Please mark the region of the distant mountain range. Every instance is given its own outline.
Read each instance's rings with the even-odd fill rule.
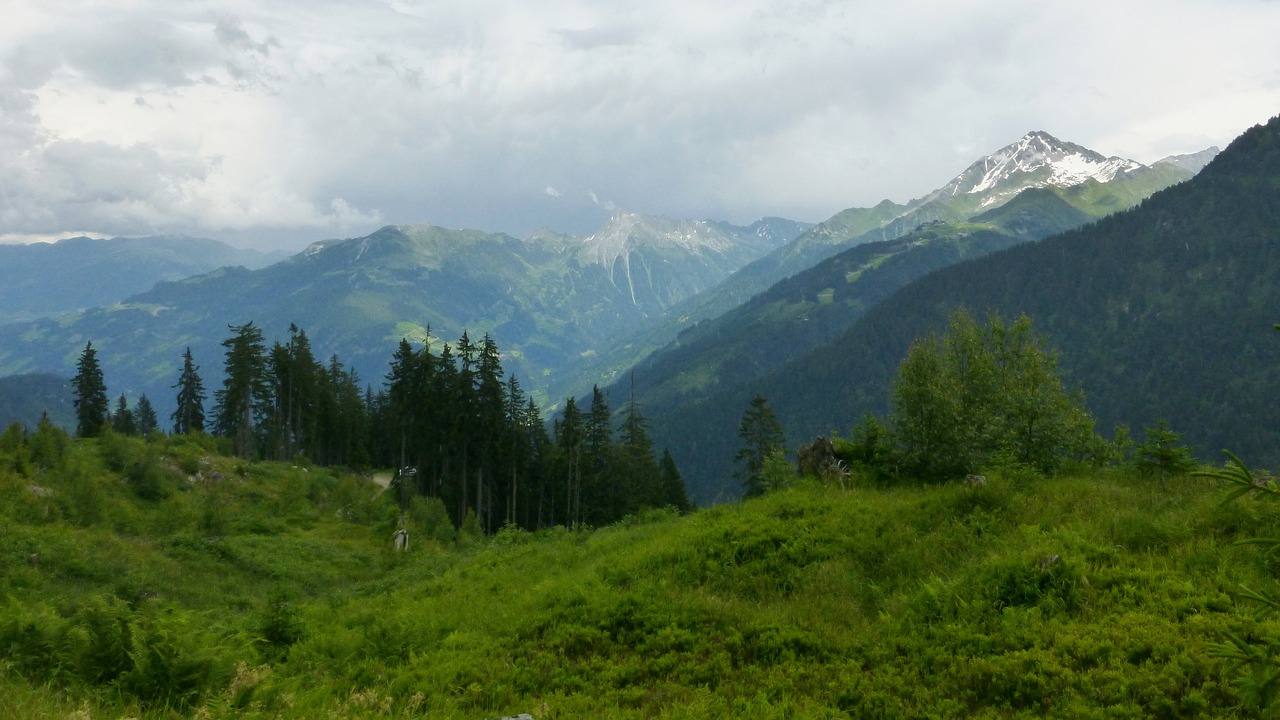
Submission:
[[[0,244],[0,324],[49,316],[81,309],[106,306],[148,289],[160,281],[176,280],[211,271],[224,266],[242,266],[252,269],[264,267],[287,257],[285,252],[264,253],[255,250],[235,248],[214,240],[181,236],[153,236],[132,238],[94,239],[79,236],[52,243]]]
[[[751,382],[707,393],[654,418],[655,442],[668,445],[678,458],[693,495],[705,502],[739,493],[730,477],[737,422],[751,395],[759,391],[772,401],[793,445],[833,431],[844,434],[866,412],[888,413],[889,382],[912,340],[943,325],[951,309],[965,305],[979,317],[996,310],[1008,319],[1025,312],[1061,355],[1061,369],[1070,385],[1082,388],[1104,434],[1122,422],[1141,440],[1143,427],[1165,417],[1208,460],[1221,460],[1219,450],[1229,447],[1260,466],[1280,467],[1280,426],[1273,400],[1280,391],[1280,336],[1274,330],[1280,298],[1280,120],[1247,131],[1191,180],[1157,193],[1137,207],[1074,230],[940,269],[910,284],[867,311],[863,317],[835,339]],[[686,432],[688,426],[703,429],[695,439]]]
[[[600,231],[584,239],[542,232],[524,241],[505,235],[430,226],[386,227],[366,237],[315,243],[299,254],[263,269],[227,268],[163,284],[109,306],[0,328],[0,375],[49,371],[69,376],[86,341],[93,341],[111,393],[148,394],[159,412],[166,412],[182,353],[190,345],[211,390],[219,385],[228,325],[255,321],[269,341],[284,337],[291,322],[306,330],[319,358],[333,354],[378,388],[397,342],[405,336],[418,343],[454,341],[466,330],[476,336],[490,332],[504,353],[504,365],[534,392],[545,392],[569,363],[607,348],[614,338],[634,332],[675,304],[713,286],[738,267],[788,241],[808,226],[787,220],[767,219],[745,227],[706,221],[678,221],[617,212]]]
[[[1190,178],[1218,152],[1216,147],[1191,155],[1169,157],[1147,166],[1132,160],[1108,157],[1037,130],[979,160],[942,187],[903,205],[886,200],[871,208],[849,208],[814,226],[790,243],[747,265],[711,293],[698,297],[680,309],[680,316],[686,323],[717,317],[784,279],[846,249],[863,243],[898,239],[925,224],[962,222],[998,208],[1029,188],[1046,188],[1092,220],[1133,206],[1156,191]]]
[[[903,205],[886,201],[873,208],[847,210],[816,226],[771,217],[748,226],[615,213],[598,232],[583,238],[541,231],[527,239],[427,225],[385,228],[365,237],[317,242],[297,255],[258,270],[232,266],[171,281],[98,308],[0,326],[0,376],[44,371],[70,377],[85,342],[93,340],[111,395],[145,393],[166,417],[183,350],[190,345],[211,392],[219,386],[227,326],[255,320],[269,340],[283,339],[291,322],[306,330],[318,358],[332,354],[378,388],[399,338],[434,344],[489,332],[504,353],[503,366],[546,403],[632,375],[659,445],[671,445],[703,502],[729,493],[724,419],[735,428],[740,397],[769,382],[783,389],[795,363],[844,336],[857,319],[932,271],[1089,223],[1193,175],[1217,150],[1146,165],[1100,155],[1042,133],[1031,134],[977,162],[942,188]],[[807,414],[787,415],[791,427],[810,428]],[[611,389],[615,405],[628,393],[619,385]]]

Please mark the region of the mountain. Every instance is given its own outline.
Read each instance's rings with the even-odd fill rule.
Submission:
[[[1130,160],[1108,157],[1037,130],[975,162],[942,187],[903,205],[886,200],[870,209],[850,208],[809,229],[790,243],[744,267],[710,293],[691,300],[680,309],[679,316],[687,323],[719,316],[786,277],[806,269],[843,250],[863,243],[897,239],[930,222],[961,222],[997,208],[1031,188],[1049,188],[1092,220],[1132,206],[1152,193],[1195,175],[1196,163],[1206,162],[1217,150],[1212,148],[1196,155],[1165,159],[1149,166]]]
[[[1021,142],[973,165],[931,198],[982,194],[987,200],[966,200],[970,209],[990,208],[962,221],[932,220],[893,240],[864,241],[779,282],[719,316],[691,324],[664,347],[637,362],[632,373],[619,374],[609,390],[613,397],[636,396],[660,427],[667,412],[679,426],[681,407],[715,394],[752,386],[762,377],[836,339],[870,309],[901,288],[940,268],[1081,226],[1097,218],[1080,207],[1102,208],[1131,203],[1143,185],[1133,179],[1154,176],[1158,171],[1134,172],[1132,162],[1106,158],[1074,145],[1055,143],[1044,133],[1033,133]],[[867,217],[848,210],[824,225],[828,228]],[[992,194],[998,187],[1023,187],[1012,199],[1003,200]],[[1044,181],[1056,177],[1076,184],[1061,187]],[[761,264],[757,262],[726,282],[717,291]],[[893,212],[893,208],[882,203],[880,213]]]
[[[152,236],[96,240],[85,237],[64,239],[54,243],[36,243],[24,245],[0,245],[0,323],[24,320],[110,304],[150,288],[159,281],[174,280],[208,272],[223,266],[242,266],[254,269],[264,267],[288,256],[281,252],[267,253],[246,249],[238,249],[214,240],[181,236]]]
[[[543,394],[569,363],[607,348],[614,339],[650,322],[672,305],[715,284],[734,269],[790,239],[786,231],[802,226],[770,220],[746,228],[705,221],[680,221],[618,213],[595,235],[579,239],[542,232],[526,240],[472,230],[453,230],[427,225],[383,228],[366,237],[318,242],[291,258],[262,269],[228,268],[159,285],[114,305],[0,328],[0,375],[35,372],[71,373],[85,342],[93,340],[111,394],[146,392],[160,414],[167,414],[182,352],[190,345],[210,392],[218,388],[228,325],[255,321],[269,341],[284,337],[291,322],[306,330],[318,357],[333,355],[378,387],[397,342],[403,337],[455,341],[466,329],[476,336],[490,332],[504,353],[504,364],[530,390]]]
[[[1142,428],[1166,417],[1206,459],[1216,459],[1224,447],[1263,467],[1280,465],[1280,432],[1273,400],[1280,391],[1280,339],[1273,330],[1280,294],[1280,120],[1248,130],[1191,180],[1157,193],[1135,208],[1065,233],[941,269],[908,286],[875,307],[836,340],[748,385],[697,399],[654,421],[654,442],[670,444],[696,497],[704,501],[737,493],[730,479],[737,421],[751,394],[759,391],[771,400],[793,444],[833,431],[846,432],[866,411],[886,412],[890,381],[911,340],[943,325],[950,309],[964,305],[980,316],[994,310],[1008,319],[1025,312],[1060,354],[1060,367],[1069,384],[1082,388],[1103,433],[1124,422],[1140,437]],[[712,428],[704,436],[689,438],[688,427]]]
[[[42,415],[46,413],[53,424],[66,429],[74,429],[76,423],[72,389],[68,378],[50,374],[34,373],[0,378],[0,431],[16,421],[31,429],[36,427]]]

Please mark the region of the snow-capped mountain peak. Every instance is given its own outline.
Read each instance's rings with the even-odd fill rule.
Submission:
[[[964,195],[986,195],[979,204],[986,206],[997,203],[1031,187],[1068,187],[1088,181],[1109,182],[1120,174],[1145,167],[1139,162],[1116,157],[1107,157],[1085,147],[1060,140],[1043,131],[1035,131],[1027,134],[1017,141],[979,160],[927,199]]]

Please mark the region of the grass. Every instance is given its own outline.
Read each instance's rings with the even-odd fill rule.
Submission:
[[[987,486],[825,487],[809,483],[744,503],[710,508],[685,516],[657,510],[598,530],[503,531],[488,540],[445,544],[415,536],[405,555],[389,549],[396,509],[359,479],[318,469],[205,458],[196,463],[225,482],[211,512],[206,488],[177,472],[165,499],[142,501],[94,457],[103,450],[88,443],[68,452],[91,473],[99,511],[71,502],[77,483],[48,471],[2,474],[0,543],[0,696],[10,700],[0,717],[389,717],[494,718],[528,711],[538,718],[1185,717],[1250,717],[1227,668],[1206,650],[1230,633],[1252,638],[1278,629],[1232,597],[1239,586],[1274,587],[1276,567],[1235,540],[1274,533],[1278,519],[1269,506],[1248,500],[1221,507],[1219,487],[1200,477],[1153,483],[1114,469],[1040,480],[990,474]],[[155,456],[192,467],[193,448],[172,443]],[[55,494],[37,500],[25,487],[34,479]]]

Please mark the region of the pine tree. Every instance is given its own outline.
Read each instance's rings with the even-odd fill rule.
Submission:
[[[660,464],[661,485],[663,492],[663,505],[673,507],[683,512],[691,509],[685,486],[674,459],[668,450],[664,448]]]
[[[200,433],[204,431],[205,416],[203,403],[206,398],[202,380],[194,363],[189,346],[183,356],[183,369],[178,381],[173,387],[178,389],[177,400],[177,408],[170,418],[174,421],[173,430],[174,434]]]
[[[593,386],[592,401],[585,420],[583,458],[581,480],[582,511],[585,519],[593,525],[601,526],[620,518],[629,509],[625,489],[615,485],[612,416],[605,395],[598,386]]]
[[[130,436],[137,434],[137,427],[134,414],[129,408],[125,394],[121,394],[118,399],[115,411],[111,417],[111,426],[113,431],[119,434]]]
[[[251,321],[243,326],[228,326],[233,335],[222,342],[222,346],[227,348],[223,388],[215,393],[215,430],[219,435],[232,439],[235,453],[241,457],[251,457],[255,450],[255,435],[262,415],[270,405],[269,391],[266,374],[266,358],[262,332]]]
[[[652,442],[648,434],[648,420],[640,410],[633,389],[620,414],[619,441],[615,454],[617,470],[614,474],[618,479],[618,494],[621,500],[620,506],[615,511],[618,517],[628,514],[645,507],[661,507],[666,504],[660,467],[654,458]]]
[[[564,488],[566,497],[565,514],[565,523],[568,527],[580,524],[582,520],[581,500],[582,496],[582,474],[581,461],[583,442],[582,416],[574,399],[571,395],[566,401],[563,417],[556,427],[556,440],[565,480]]]
[[[75,407],[77,416],[77,436],[83,438],[98,437],[108,421],[109,403],[104,377],[90,340],[86,346],[77,364],[77,373],[72,381]]]
[[[135,425],[139,434],[145,437],[158,429],[158,419],[154,408],[145,394],[142,393],[134,410]]]
[[[766,489],[763,475],[766,462],[773,454],[785,451],[785,437],[781,426],[765,398],[757,393],[751,401],[741,420],[738,434],[744,445],[734,457],[740,468],[734,475],[742,480],[745,494],[749,497],[762,494]]]

